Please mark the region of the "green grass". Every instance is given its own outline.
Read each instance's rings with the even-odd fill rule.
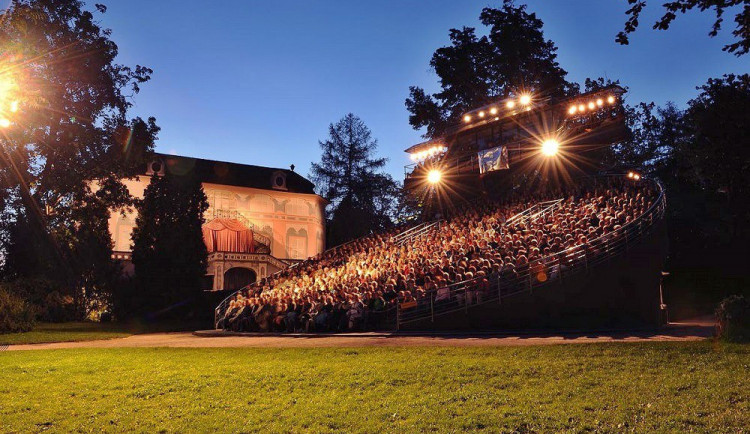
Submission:
[[[189,331],[206,328],[211,326],[201,322],[191,321],[173,322],[147,323],[130,322],[124,323],[70,322],[66,323],[38,323],[32,331],[22,333],[0,334],[0,345],[8,345],[61,342],[85,341],[126,337],[134,334],[145,333],[179,331]]]
[[[162,348],[61,350],[22,352],[0,352],[0,432],[55,431],[221,432],[280,431],[376,432],[485,430],[490,431],[606,431],[741,432],[750,428],[750,346],[705,342],[465,348],[414,347],[287,349],[172,349]]]
[[[32,331],[22,333],[0,334],[0,345],[11,344],[9,345],[55,342],[61,342],[82,341],[102,339],[109,339],[128,336],[134,333],[129,326],[113,323],[75,322],[67,323],[38,323]]]

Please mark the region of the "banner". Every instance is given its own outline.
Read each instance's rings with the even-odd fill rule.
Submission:
[[[480,174],[487,172],[509,168],[507,147],[503,146],[498,146],[479,152],[478,155],[478,163],[479,161]]]

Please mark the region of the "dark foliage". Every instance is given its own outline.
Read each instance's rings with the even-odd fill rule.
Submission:
[[[312,163],[312,178],[322,196],[331,202],[328,208],[329,217],[327,235],[329,247],[341,243],[391,226],[394,214],[395,198],[398,193],[398,185],[389,175],[381,172],[387,159],[373,157],[377,148],[377,140],[373,139],[370,131],[361,119],[350,113],[336,123],[329,126],[329,137],[319,143],[323,152],[320,163]]]
[[[10,333],[30,331],[33,327],[34,323],[34,311],[31,305],[20,297],[0,287],[0,333]]]
[[[542,30],[543,22],[533,13],[527,13],[525,5],[516,6],[512,0],[505,0],[501,8],[484,8],[479,19],[488,29],[489,35],[478,37],[474,28],[468,27],[450,30],[451,45],[437,49],[429,64],[439,78],[441,91],[430,95],[418,86],[410,86],[410,95],[405,104],[410,113],[409,122],[415,129],[426,128],[426,137],[435,137],[441,135],[449,125],[456,123],[464,112],[505,96],[526,92],[532,92],[539,97],[558,97],[578,93],[578,85],[565,81],[566,72],[557,64],[557,48],[552,41],[545,39]]]
[[[721,302],[715,312],[717,321],[718,336],[725,340],[735,342],[745,342],[750,341],[750,300],[742,296],[733,295],[728,297]]]
[[[207,262],[207,250],[202,237],[203,216],[208,207],[208,202],[199,182],[188,177],[154,176],[137,205],[138,215],[133,233],[133,259],[135,278],[131,285],[123,285],[115,306],[120,317],[136,314],[157,314],[167,317],[184,303],[192,303],[201,294],[201,281],[206,272]]]
[[[135,174],[147,154],[151,152],[158,129],[154,119],[127,119],[127,112],[140,85],[150,78],[151,70],[140,66],[132,68],[114,63],[119,49],[110,38],[110,31],[99,26],[94,16],[79,0],[14,0],[0,16],[0,44],[3,48],[1,78],[9,87],[5,95],[18,101],[18,111],[11,116],[13,123],[0,138],[0,174],[3,181],[0,187],[0,204],[3,208],[0,231],[6,261],[2,270],[4,280],[38,276],[56,282],[62,296],[73,298],[78,318],[83,318],[92,299],[104,300],[111,291],[113,278],[118,275],[111,261],[111,242],[107,229],[108,210],[132,204],[131,198],[119,179]],[[105,8],[97,5],[97,13],[103,13]]]
[[[676,18],[678,13],[684,14],[689,11],[696,9],[702,12],[711,9],[715,10],[716,19],[709,33],[711,37],[718,35],[724,20],[723,16],[726,9],[734,7],[738,8],[734,20],[736,27],[731,33],[736,37],[736,41],[723,47],[723,50],[739,56],[746,54],[750,51],[750,0],[674,0],[663,3],[664,15],[653,25],[653,29],[667,30]],[[628,35],[636,30],[639,25],[639,17],[646,4],[646,0],[628,0],[630,7],[626,12],[628,16],[624,30],[617,34],[616,41],[621,44],[626,45],[630,42]]]

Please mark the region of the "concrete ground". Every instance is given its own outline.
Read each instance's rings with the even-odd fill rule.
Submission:
[[[301,347],[349,347],[372,346],[454,346],[458,347],[497,346],[518,346],[618,342],[691,341],[706,339],[714,334],[713,320],[705,318],[685,322],[671,323],[661,329],[650,331],[618,331],[554,333],[546,332],[501,333],[497,332],[411,333],[361,333],[339,334],[280,334],[232,333],[212,331],[140,334],[118,339],[77,342],[14,345],[3,348],[7,351],[86,348],[156,347],[193,348],[274,347],[278,348]]]

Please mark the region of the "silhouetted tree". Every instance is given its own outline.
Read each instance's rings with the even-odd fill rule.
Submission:
[[[202,280],[206,272],[207,262],[207,250],[202,237],[202,226],[204,222],[204,214],[208,207],[208,201],[199,182],[187,177],[154,176],[137,205],[138,216],[132,236],[133,244],[132,258],[135,274],[134,286],[125,289],[131,293],[119,294],[120,310],[129,313],[149,313],[178,307],[180,303],[191,301],[200,294]]]
[[[5,278],[28,277],[45,277],[56,281],[78,300],[94,292],[106,291],[111,272],[111,243],[106,225],[107,209],[130,204],[130,195],[119,180],[135,174],[153,145],[158,129],[153,118],[128,120],[127,113],[132,104],[131,97],[150,76],[151,70],[137,65],[134,69],[115,63],[118,47],[110,38],[110,31],[99,26],[92,12],[85,10],[80,0],[14,0],[0,15],[0,44],[2,51],[0,78],[3,88],[0,111],[13,122],[0,135],[0,171],[3,181],[0,191],[0,203],[3,207],[2,230],[6,262],[3,270]],[[105,7],[97,4],[97,12],[104,13]]]
[[[501,8],[484,8],[479,19],[490,30],[487,36],[478,37],[474,28],[468,27],[450,30],[451,45],[437,49],[431,58],[430,65],[439,78],[441,91],[431,95],[418,86],[410,86],[410,95],[405,104],[410,114],[409,122],[415,129],[426,128],[426,137],[435,137],[441,135],[449,125],[459,121],[464,112],[495,100],[501,97],[526,91],[532,92],[539,97],[559,97],[578,93],[578,85],[565,80],[566,73],[557,62],[557,48],[552,41],[545,39],[542,29],[543,23],[534,13],[527,13],[525,5],[516,6],[512,0],[505,0]]]
[[[322,196],[331,202],[329,206],[328,245],[332,246],[369,233],[387,228],[392,224],[395,202],[395,197],[398,193],[398,185],[389,175],[381,172],[388,159],[374,157],[377,146],[377,140],[373,139],[371,132],[360,118],[350,113],[336,123],[329,126],[329,137],[319,143],[323,152],[320,163],[313,163],[311,177]]]
[[[721,29],[724,13],[727,8],[738,7],[734,20],[737,28],[731,33],[736,37],[736,41],[723,47],[723,50],[739,56],[746,54],[750,51],[750,0],[672,0],[663,4],[665,12],[663,16],[653,25],[653,29],[666,30],[676,18],[678,13],[684,13],[697,9],[702,12],[714,8],[716,19],[708,36],[715,37]],[[639,25],[639,17],[646,4],[646,0],[627,0],[631,7],[625,12],[628,16],[624,30],[618,33],[615,41],[626,46],[629,42],[628,35],[636,30]]]

